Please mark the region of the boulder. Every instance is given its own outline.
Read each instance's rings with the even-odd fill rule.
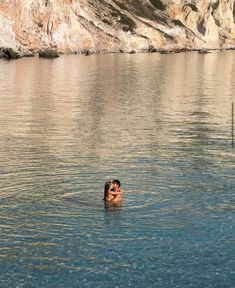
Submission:
[[[39,57],[44,58],[50,58],[48,59],[56,58],[60,57],[60,56],[57,50],[51,49],[45,49],[47,50],[43,50],[39,51]]]
[[[83,54],[86,56],[90,56],[92,53],[90,50],[86,49],[83,51]]]
[[[156,47],[155,49],[153,45],[149,45],[148,51],[149,53],[153,53],[157,52]]]
[[[0,49],[2,57],[10,60],[17,59],[23,57],[22,53],[21,53],[18,51],[12,48],[8,47],[5,47]]]
[[[24,51],[23,57],[33,57],[36,55],[34,53],[30,51],[26,51],[25,53]]]
[[[5,54],[0,50],[0,59],[3,58],[5,58]]]
[[[19,46],[19,51],[23,58],[24,57],[34,57],[36,53],[34,53],[34,52],[24,48],[20,47]]]

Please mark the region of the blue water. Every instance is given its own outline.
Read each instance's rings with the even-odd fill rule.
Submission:
[[[235,57],[233,52],[205,54],[193,53],[166,55],[135,55],[63,56],[56,60],[22,59],[12,62],[0,61],[0,158],[0,287],[168,287],[233,288],[235,281],[235,244],[234,213],[235,209],[234,152],[231,146],[231,104],[234,98]],[[102,201],[104,181],[115,178],[120,179],[124,193],[122,205],[118,207],[106,207]]]

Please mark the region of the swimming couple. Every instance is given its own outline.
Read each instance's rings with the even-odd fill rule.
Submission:
[[[105,182],[104,191],[104,196],[103,200],[110,203],[120,203],[122,200],[122,195],[121,184],[119,180],[112,180],[114,181],[109,181]]]

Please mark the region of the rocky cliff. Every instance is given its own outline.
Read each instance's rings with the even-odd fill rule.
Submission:
[[[99,51],[103,52],[120,51],[145,51],[150,49],[207,48],[227,48],[235,46],[235,9],[234,0],[0,0],[0,47],[14,47],[36,51],[40,49],[55,48],[63,52]]]

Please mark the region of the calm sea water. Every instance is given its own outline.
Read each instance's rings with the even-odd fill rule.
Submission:
[[[11,62],[0,60],[0,273],[0,287],[92,287],[150,287],[173,288],[180,287],[217,288],[235,287],[235,243],[234,214],[235,208],[234,151],[231,147],[231,104],[234,100],[235,90],[235,52],[223,52],[203,55],[192,53],[169,55],[149,54],[129,55],[63,56],[56,60],[22,59]],[[124,191],[123,204],[119,207],[105,207],[102,200],[104,181],[115,178],[120,179]]]

